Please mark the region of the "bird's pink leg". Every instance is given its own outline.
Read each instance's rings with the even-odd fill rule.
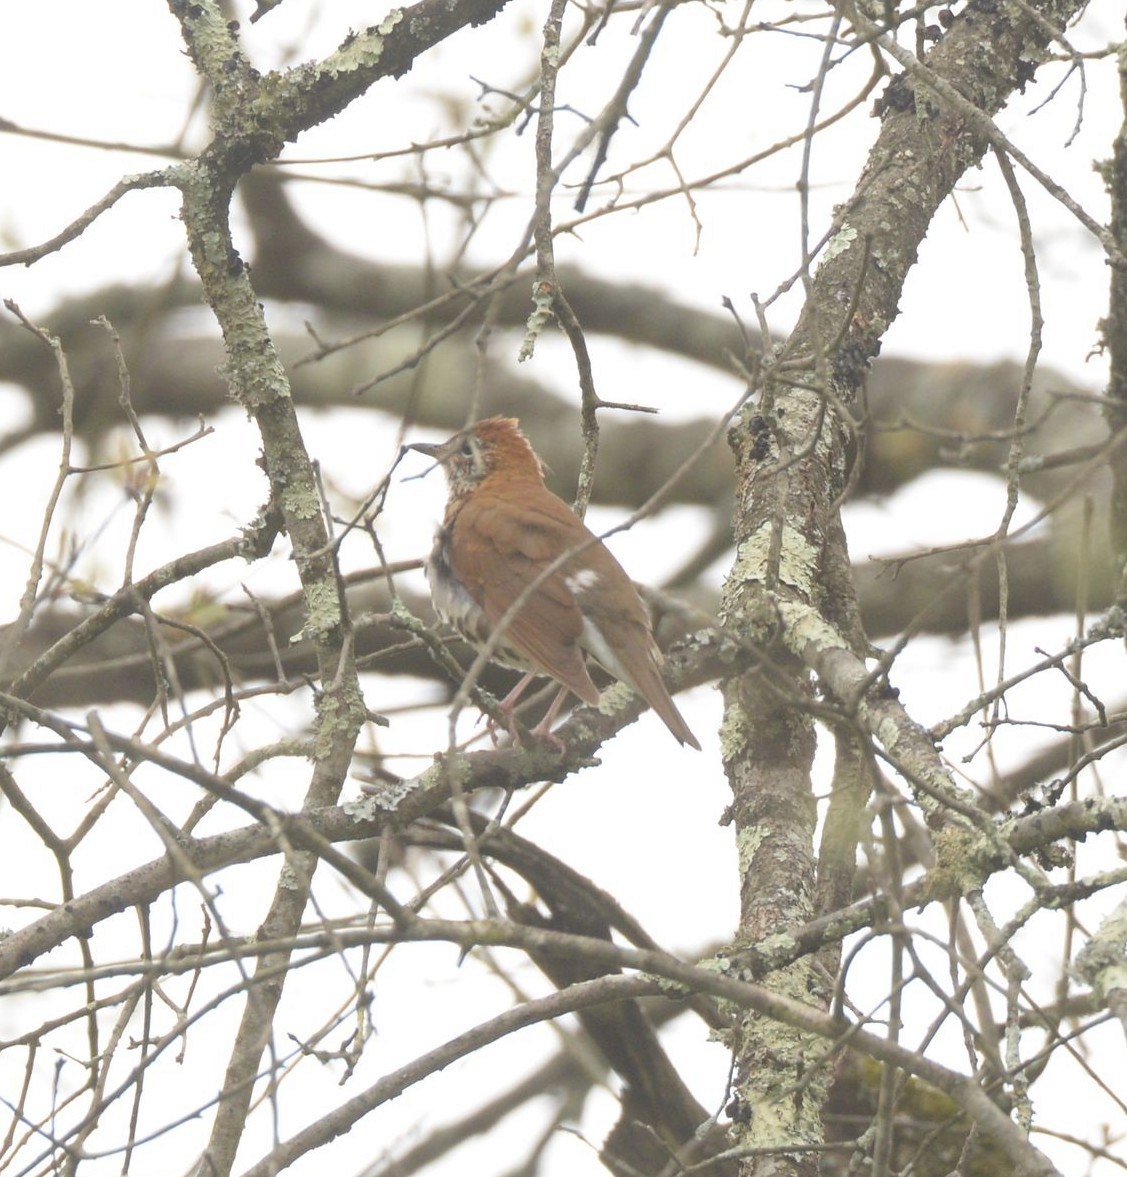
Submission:
[[[514,742],[519,746],[520,742],[516,727],[514,714],[517,704],[531,682],[537,676],[531,672],[525,674],[505,697],[498,704],[498,708],[506,717],[508,731]],[[488,725],[488,730],[495,746],[497,743],[495,722],[490,718]]]
[[[561,686],[543,718],[528,733],[535,739],[543,739],[561,752],[566,750],[566,744],[549,730],[570,690],[565,686]],[[507,717],[509,734],[517,746],[522,744],[514,713],[517,705],[528,686],[539,675],[528,673],[523,676],[509,693],[498,703],[498,709]],[[496,724],[490,719],[489,732],[496,745]]]
[[[561,686],[559,691],[543,718],[529,733],[535,738],[543,739],[555,747],[558,751],[562,752],[566,750],[565,742],[549,730],[569,692],[568,686]]]

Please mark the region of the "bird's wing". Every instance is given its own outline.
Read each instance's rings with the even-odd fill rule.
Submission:
[[[555,556],[589,534],[572,511],[545,488],[530,485],[526,495],[520,487],[503,497],[482,487],[462,505],[453,523],[451,570],[475,599],[491,626],[497,626],[508,610]],[[535,588],[526,604],[508,625],[503,640],[517,649],[533,666],[558,680],[589,704],[597,702],[599,695],[586,669],[578,642],[583,632],[583,617],[561,571],[556,571]]]
[[[662,676],[663,658],[652,633],[649,615],[630,578],[607,547],[598,540],[578,554],[574,563],[581,569],[578,575],[565,564],[562,570],[563,588],[579,611],[583,630],[578,643],[610,672],[644,698],[678,740],[700,750],[700,746],[671,697]],[[536,497],[526,517],[544,529],[528,527],[527,541],[533,548],[541,535],[550,538],[553,555],[592,536],[567,505],[549,492],[548,497]],[[562,532],[554,535],[553,526]]]

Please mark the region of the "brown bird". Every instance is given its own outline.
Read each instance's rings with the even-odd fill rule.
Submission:
[[[600,697],[584,662],[585,651],[653,708],[678,741],[699,750],[700,745],[678,710],[661,677],[662,655],[653,637],[649,615],[628,575],[604,544],[594,536],[572,509],[544,485],[542,464],[515,419],[496,417],[481,421],[439,444],[415,444],[409,447],[433,458],[443,467],[448,485],[448,503],[426,570],[436,611],[471,643],[482,648],[518,597],[536,582],[522,606],[504,628],[494,658],[527,674],[501,705],[510,716],[521,691],[535,675],[552,677],[563,687],[534,733],[560,743],[547,731],[568,691],[594,706]],[[576,552],[546,576],[544,571],[565,552]]]

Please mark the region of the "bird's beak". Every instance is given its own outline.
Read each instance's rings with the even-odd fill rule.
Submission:
[[[410,481],[424,478],[442,465],[440,453],[442,447],[442,443],[414,443],[402,446],[402,453],[409,451],[416,451],[435,459],[435,463],[417,474],[406,477],[402,481]]]

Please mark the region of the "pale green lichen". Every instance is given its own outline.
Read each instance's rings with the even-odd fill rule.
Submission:
[[[847,644],[841,634],[811,607],[796,602],[778,601],[777,608],[784,624],[785,640],[792,652],[801,657],[809,647],[820,651],[847,648]]]
[[[368,69],[378,64],[382,57],[385,45],[385,38],[405,17],[404,9],[396,8],[387,14],[374,33],[366,33],[353,39],[325,60],[321,73],[330,76],[337,76],[361,69]]]
[[[752,1104],[753,1110],[751,1117],[753,1128],[746,1136],[742,1136],[740,1143],[750,1148],[785,1151],[788,1145],[820,1143],[820,1125],[815,1124],[803,1132],[796,1131],[795,1121],[791,1108],[784,1111],[785,1103],[780,1092],[780,1098],[764,1098],[755,1100]]]
[[[784,960],[793,959],[797,950],[797,946],[793,936],[785,932],[777,932],[760,940],[756,945],[756,950],[764,959],[771,960],[777,958]]]
[[[403,20],[405,15],[402,9],[397,8],[392,10],[377,27],[377,32],[385,37]]]
[[[741,880],[749,869],[753,858],[765,840],[766,833],[758,827],[746,827],[737,832],[736,841],[737,857],[739,873]]]
[[[878,722],[875,734],[882,747],[890,754],[895,754],[897,746],[900,742],[900,730],[899,726],[892,717],[884,717]]]
[[[597,708],[600,714],[608,716],[616,715],[629,705],[634,693],[629,686],[621,682],[615,682],[601,692]]]
[[[410,632],[417,633],[427,628],[421,619],[412,613],[401,597],[395,596],[392,601],[390,611],[392,618]]]
[[[927,877],[929,900],[960,897],[981,886],[988,871],[984,866],[982,841],[977,834],[949,824],[933,835],[935,861]]]
[[[722,975],[729,975],[732,971],[732,961],[722,953],[717,953],[714,957],[704,959],[698,962],[698,967]]]
[[[322,636],[332,632],[341,622],[340,599],[335,586],[322,581],[312,583],[306,586],[304,595],[307,609],[307,616],[300,632],[293,637],[292,642],[304,640],[317,640]]]
[[[534,352],[536,340],[553,317],[555,292],[553,286],[546,282],[537,282],[533,289],[533,309],[528,318],[525,333],[518,355],[518,362],[523,362],[531,358]]]
[[[738,544],[732,568],[726,579],[727,583],[733,581],[739,584],[754,581],[762,582],[766,580],[767,564],[770,547],[770,533],[768,528],[763,527]]]
[[[736,1145],[787,1150],[787,1146],[815,1142],[821,1138],[820,1112],[830,1075],[825,1067],[809,1068],[810,1059],[823,1053],[822,1043],[809,1034],[770,1019],[745,1011],[733,1036],[735,1050],[743,1065],[749,1068],[737,1086],[737,1094],[749,1113],[747,1123],[735,1130]],[[770,990],[808,1004],[812,990],[809,964],[805,962],[772,973],[768,982]],[[792,1075],[805,1073],[808,1078],[797,1095]],[[773,1066],[756,1066],[756,1060],[773,1060]]]
[[[692,989],[683,982],[664,977],[654,977],[663,995],[673,1000],[683,1000],[694,995]]]
[[[1109,995],[1117,991],[1127,991],[1127,963],[1124,946],[1127,942],[1127,903],[1123,903],[1104,920],[1099,929],[1077,956],[1074,970],[1076,975],[1088,982],[1100,1000],[1106,1001]]]
[[[804,959],[782,968],[773,971],[770,975],[770,986],[772,993],[789,998],[797,1003],[809,1003],[811,993],[817,991],[818,986],[811,978],[811,967],[808,959]],[[794,1030],[799,1036],[804,1036],[804,1031]]]
[[[847,251],[858,238],[858,231],[851,226],[843,225],[826,246],[823,257],[828,261]]]
[[[381,787],[380,793],[366,793],[357,799],[344,801],[340,806],[341,811],[356,823],[365,825],[378,820],[379,810],[384,809]]]
[[[807,597],[814,595],[819,564],[819,554],[799,529],[783,524],[778,549],[778,564],[775,579],[796,589]],[[729,579],[733,578],[738,582],[754,581],[767,583],[770,577],[775,524],[767,520],[752,534],[740,543]]]
[[[738,706],[730,706],[725,708],[719,732],[722,762],[729,763],[741,758],[750,738],[750,733],[743,710]]]
[[[779,580],[796,588],[805,595],[813,595],[816,586],[815,581],[820,565],[819,554],[799,529],[783,526],[779,566]]]
[[[325,763],[337,757],[345,744],[351,747],[366,714],[363,698],[357,681],[353,678],[343,680],[340,684],[319,693],[316,698],[316,711],[317,715],[312,746],[312,756],[317,763]]]
[[[357,799],[342,803],[341,810],[359,824],[377,821],[381,814],[396,813],[406,799],[415,792],[421,778],[414,779],[396,782],[381,782],[377,789]]]
[[[313,519],[320,513],[320,504],[314,490],[309,487],[291,485],[284,488],[281,497],[281,503],[284,513],[291,518],[302,519]]]

